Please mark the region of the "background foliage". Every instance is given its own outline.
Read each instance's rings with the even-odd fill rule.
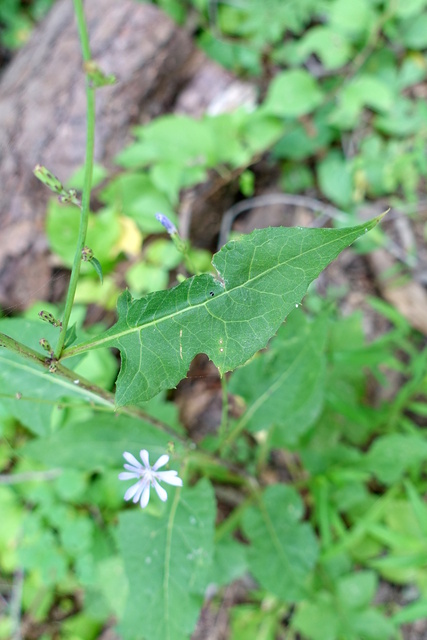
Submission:
[[[122,413],[113,417],[109,401],[98,401],[77,385],[58,386],[55,377],[35,374],[2,350],[0,421],[0,514],[0,555],[2,604],[0,639],[16,634],[16,601],[22,604],[24,637],[93,639],[114,619],[124,639],[189,639],[207,592],[213,609],[219,608],[224,591],[237,578],[246,584],[245,599],[229,608],[231,639],[298,637],[308,640],[377,640],[404,637],[405,624],[427,618],[427,510],[425,499],[427,356],[425,341],[397,312],[376,298],[370,305],[388,321],[388,332],[367,344],[360,312],[342,317],[336,295],[323,300],[311,288],[302,308],[295,309],[267,348],[230,376],[228,392],[243,409],[186,457],[176,405],[162,393],[140,406],[147,419]],[[195,38],[208,55],[259,87],[258,106],[197,120],[169,114],[135,130],[135,140],[116,157],[121,172],[111,180],[101,166],[96,169],[100,207],[91,217],[88,241],[104,271],[103,287],[90,265],[85,265],[73,318],[80,340],[92,345],[105,327],[82,328],[88,302],[113,310],[119,293],[115,276],[119,264],[132,295],[139,296],[167,287],[180,268],[195,275],[211,270],[209,253],[193,248],[183,257],[153,216],[159,210],[175,221],[181,191],[205,181],[212,171],[232,181],[239,174],[242,196],[256,194],[257,161],[262,157],[278,170],[280,187],[287,193],[316,196],[347,212],[338,216],[337,226],[356,224],[361,207],[394,206],[416,217],[425,177],[427,40],[426,0],[329,0],[224,2],[161,0],[157,3],[181,24],[196,23]],[[125,509],[118,477],[122,451],[146,448],[154,458],[169,448],[174,468],[184,461],[182,493],[171,491],[167,504],[152,500],[146,511]],[[12,49],[25,41],[33,23],[52,3],[11,1],[1,4],[2,44]],[[77,233],[76,210],[50,202],[46,229],[52,251],[69,267]],[[112,390],[117,371],[117,359],[107,350],[100,349],[68,361],[78,377]],[[0,330],[36,343],[41,333],[54,342],[55,330],[36,321],[40,304],[19,319],[1,319]],[[375,384],[386,388],[389,373],[400,376],[399,392],[373,405],[370,395]],[[391,244],[383,232],[376,230],[358,248]],[[224,502],[224,489],[237,491],[237,503]],[[152,418],[167,425],[176,436],[154,427]],[[257,485],[235,472],[235,467],[257,478]],[[222,468],[213,455],[219,452],[227,464]],[[82,187],[78,175],[69,186]]]

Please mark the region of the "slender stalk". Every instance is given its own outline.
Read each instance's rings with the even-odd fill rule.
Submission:
[[[22,603],[24,580],[24,569],[18,568],[14,575],[13,586],[10,605],[10,615],[12,623],[11,640],[22,640],[21,625]]]
[[[221,422],[219,430],[219,440],[221,444],[227,434],[228,426],[229,403],[228,400],[228,388],[226,376],[225,374],[221,376],[222,398],[222,409]]]
[[[55,357],[59,359],[63,350],[66,334],[73,305],[82,261],[82,252],[86,239],[90,206],[94,152],[95,122],[95,89],[87,76],[86,78],[87,124],[84,181],[79,232],[75,255],[69,284],[62,323],[62,328],[55,351]],[[89,39],[82,0],[74,0],[74,7],[81,45],[83,60],[87,64],[91,59]]]
[[[0,345],[6,348],[10,351],[34,363],[41,364],[47,368],[49,367],[48,359],[40,353],[25,345],[6,335],[7,334],[0,333]]]

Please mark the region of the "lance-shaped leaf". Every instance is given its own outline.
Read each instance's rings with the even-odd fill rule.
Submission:
[[[268,228],[256,231],[226,244],[214,257],[212,263],[218,274],[217,278],[208,273],[193,277],[172,289],[154,293],[134,301],[127,291],[120,298],[118,304],[118,322],[103,335],[65,351],[66,357],[93,348],[109,346],[119,348],[122,358],[121,370],[117,382],[116,402],[118,406],[145,401],[163,389],[174,387],[186,374],[192,358],[199,353],[205,353],[217,366],[221,374],[242,364],[267,343],[292,309],[301,301],[309,285],[330,262],[346,247],[378,223],[380,216],[363,225],[341,229]]]

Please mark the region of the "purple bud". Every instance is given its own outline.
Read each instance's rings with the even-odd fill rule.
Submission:
[[[178,233],[177,229],[174,224],[170,221],[168,217],[163,214],[159,213],[158,212],[155,216],[156,218],[162,225],[166,230],[168,234],[172,236],[173,235]]]

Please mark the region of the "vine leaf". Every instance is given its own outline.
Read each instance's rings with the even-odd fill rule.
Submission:
[[[120,349],[122,361],[116,389],[116,406],[144,402],[163,389],[174,387],[186,375],[193,356],[204,352],[217,366],[221,374],[242,364],[267,343],[293,308],[300,303],[309,285],[342,250],[378,223],[382,215],[365,224],[345,229],[271,228],[261,229],[228,243],[214,256],[212,263],[219,275],[204,274],[192,277],[170,290],[157,292],[135,300],[125,291],[118,300],[118,322],[104,334],[64,351],[65,357],[94,348],[110,346]]]

